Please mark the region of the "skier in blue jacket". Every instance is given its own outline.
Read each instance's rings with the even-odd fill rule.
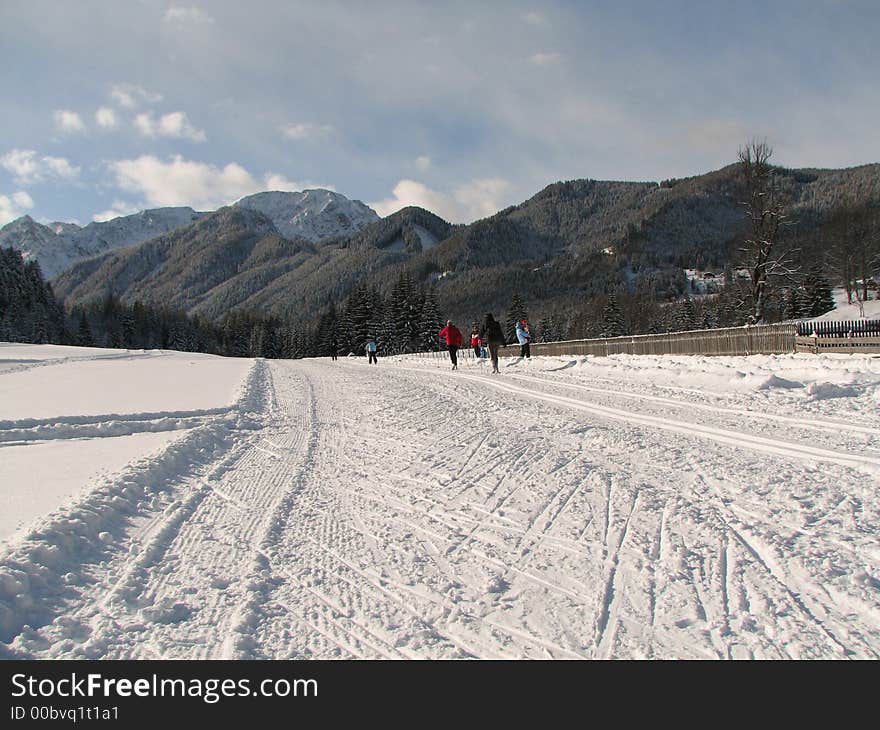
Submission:
[[[522,319],[516,323],[516,335],[521,348],[521,356],[530,359],[530,347],[531,335],[527,319]]]
[[[377,355],[377,344],[374,338],[370,337],[366,343],[365,350],[368,356],[368,364],[378,364]]]

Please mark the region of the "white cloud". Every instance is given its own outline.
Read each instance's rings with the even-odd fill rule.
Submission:
[[[56,127],[61,131],[67,133],[80,133],[85,131],[86,127],[78,113],[68,110],[56,110],[53,115]]]
[[[25,191],[19,191],[12,194],[12,201],[18,206],[22,208],[29,209],[33,208],[34,204],[33,200],[29,194]]]
[[[208,164],[187,160],[177,154],[167,162],[150,155],[143,155],[135,159],[114,161],[109,164],[120,188],[126,191],[143,195],[150,206],[174,206],[187,205],[201,209],[214,209],[260,189],[257,181],[239,163],[231,162],[221,168]]]
[[[114,85],[111,89],[110,94],[111,98],[118,104],[127,109],[133,109],[139,106],[143,103],[151,104],[156,103],[162,100],[162,95],[157,93],[151,92],[137,85],[125,83]]]
[[[178,154],[165,161],[150,155],[143,155],[135,159],[113,161],[108,164],[118,186],[124,191],[142,196],[145,204],[140,207],[177,206],[188,206],[202,210],[211,210],[231,203],[247,195],[268,190],[299,190],[316,187],[333,190],[333,186],[291,181],[282,174],[268,172],[260,180],[236,162],[231,162],[222,167],[185,159]]]
[[[335,191],[335,187],[331,185],[316,183],[309,181],[292,181],[283,174],[269,172],[264,178],[266,190],[289,191],[300,191],[310,189],[322,189]]]
[[[529,57],[530,62],[536,65],[549,65],[558,62],[561,58],[560,54],[555,52],[546,53],[538,52]]]
[[[129,203],[116,199],[113,203],[110,209],[96,214],[92,216],[92,220],[96,222],[104,222],[122,216],[130,215],[138,212],[141,209]]]
[[[118,123],[117,117],[115,112],[112,108],[106,107],[101,107],[95,111],[95,120],[99,127],[106,129],[113,129],[117,127]]]
[[[416,158],[415,163],[417,169],[423,172],[427,171],[430,167],[432,162],[430,156],[422,155]]]
[[[0,157],[0,165],[15,176],[16,185],[28,186],[52,179],[69,181],[78,178],[81,169],[71,165],[67,159],[49,156],[39,156],[35,150],[14,149]]]
[[[24,215],[26,211],[32,209],[34,205],[32,198],[24,191],[14,192],[11,197],[0,195],[0,226],[4,225]]]
[[[393,197],[369,204],[373,208],[382,216],[386,216],[403,208],[412,205],[425,208],[452,223],[469,222],[492,215],[503,207],[502,199],[511,189],[510,182],[500,178],[475,179],[457,187],[450,193],[436,191],[417,181],[405,179],[398,182],[392,192]]]
[[[333,130],[332,125],[324,125],[309,123],[290,123],[281,127],[282,134],[285,138],[293,140],[302,140],[315,139],[329,135]]]
[[[157,121],[151,112],[145,112],[137,115],[134,121],[135,128],[144,136],[153,137],[184,138],[199,142],[206,141],[206,135],[204,131],[196,128],[191,124],[185,112],[172,112],[161,116]]]
[[[163,21],[170,23],[184,23],[207,24],[214,24],[214,19],[202,10],[194,7],[182,7],[172,6],[166,12]]]

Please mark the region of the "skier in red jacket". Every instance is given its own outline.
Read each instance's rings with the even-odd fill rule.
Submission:
[[[457,350],[461,345],[463,340],[462,333],[454,325],[451,320],[447,320],[446,326],[438,332],[438,337],[445,339],[448,348],[453,370],[457,370]]]
[[[480,336],[478,325],[474,324],[472,328],[471,337],[471,347],[472,347],[476,358],[480,358],[482,351],[482,342]]]

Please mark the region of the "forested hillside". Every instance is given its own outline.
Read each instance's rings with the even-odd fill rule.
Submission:
[[[440,316],[471,323],[487,311],[504,314],[516,294],[535,318],[557,323],[552,329],[571,337],[594,336],[609,329],[603,324],[606,308],[619,311],[626,332],[662,331],[679,325],[681,308],[693,309],[696,323],[706,326],[743,323],[743,294],[735,289],[748,274],[748,260],[741,252],[748,229],[739,165],[732,165],[704,175],[658,183],[581,180],[553,183],[525,202],[468,225],[452,225],[423,209],[407,208],[358,230],[353,236],[322,239],[316,243],[283,238],[269,219],[255,211],[227,208],[145,243],[88,260],[71,268],[52,283],[70,305],[83,305],[113,294],[123,302],[169,305],[218,323],[235,309],[312,327],[332,310],[341,310],[360,286],[388,298],[403,276],[421,291],[433,290]],[[778,245],[789,250],[790,275],[769,282],[766,317],[770,322],[805,308],[807,273],[815,268],[840,283],[862,281],[876,268],[878,222],[880,218],[880,164],[840,170],[773,170],[787,214]],[[724,292],[703,302],[705,292],[686,277],[687,268],[715,277],[709,293],[729,285]]]

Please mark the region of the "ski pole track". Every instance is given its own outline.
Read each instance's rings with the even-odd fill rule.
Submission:
[[[880,472],[880,456],[874,457],[859,453],[849,453],[843,450],[832,451],[811,445],[773,438],[758,436],[747,433],[658,417],[633,413],[580,400],[521,388],[506,382],[484,377],[462,374],[456,377],[461,380],[470,380],[486,384],[500,391],[588,412],[600,416],[641,426],[647,426],[685,435],[697,436],[744,448],[782,456],[792,459],[822,461],[865,469],[873,476]]]
[[[817,430],[836,435],[845,432],[880,437],[880,428],[859,425],[848,422],[826,421],[802,416],[794,417],[771,413],[707,405],[689,400],[681,400],[609,388],[598,388],[572,383],[556,378],[544,378],[511,373],[513,379],[545,386],[559,386],[569,389],[628,400],[635,400],[661,404],[667,406],[716,414],[723,416],[732,416],[753,418],[759,421],[775,421],[791,427]],[[702,392],[682,389],[686,392],[706,395]]]
[[[695,425],[692,430],[710,438],[731,438],[749,446],[767,449],[777,443],[801,452],[801,458],[834,459],[837,449],[841,454],[841,463],[863,463],[876,470],[880,463],[880,428],[844,422],[816,419],[806,414],[795,417],[784,416],[760,410],[754,411],[703,404],[688,400],[679,400],[611,388],[598,388],[567,382],[559,378],[538,377],[514,373],[504,375],[512,380],[525,382],[545,388],[560,388],[595,394],[611,400],[621,399],[628,403],[627,411],[591,400],[571,399],[553,392],[519,389],[510,382],[469,374],[453,375],[458,380],[473,378],[508,392],[565,404],[617,417],[626,417],[631,414],[633,422],[645,422],[678,431],[685,424],[668,418],[664,411],[631,411],[632,401],[668,406],[715,415],[717,423]],[[803,438],[809,445],[799,446],[791,441],[792,434],[804,430]],[[774,422],[786,427],[785,440],[779,440],[773,430]],[[845,453],[854,448],[865,454],[864,460]],[[750,433],[742,431],[742,418],[750,418]],[[675,389],[706,397],[706,393],[684,389]],[[421,372],[404,366],[395,366],[404,371]],[[816,442],[816,432],[822,434],[822,441]],[[619,386],[619,381],[607,381]]]
[[[238,469],[252,470],[249,442],[253,441],[253,424],[246,424],[240,440],[233,437],[229,444],[201,474],[180,473],[183,481],[169,484],[164,498],[161,493],[152,501],[160,511],[137,528],[137,516],[133,516],[132,529],[102,572],[87,564],[83,566],[84,590],[82,603],[63,620],[47,626],[41,643],[44,647],[63,646],[68,656],[123,658],[141,655],[147,646],[146,654],[175,658],[179,655],[162,634],[172,633],[174,625],[190,619],[192,614],[211,625],[222,625],[218,618],[222,613],[215,604],[193,605],[191,594],[200,592],[195,571],[206,567],[211,575],[220,575],[230,562],[228,550],[235,550],[235,538],[221,539],[211,531],[212,522],[243,523],[246,540],[248,520],[241,517],[261,509],[260,497],[251,490],[238,493],[227,485]],[[247,378],[238,405],[239,409],[258,407],[267,400],[260,393],[268,388],[265,368],[256,362]],[[206,640],[178,636],[178,643],[190,647],[179,656],[202,656]],[[235,512],[234,519],[229,518],[218,505]],[[212,549],[204,549],[207,541]]]
[[[414,605],[403,594],[414,595],[424,600],[424,593],[408,594],[412,587],[401,584],[389,575],[374,572],[363,566],[381,564],[381,560],[363,559],[363,552],[370,553],[368,539],[362,530],[351,525],[347,503],[333,486],[319,476],[304,480],[302,487],[292,494],[287,519],[279,528],[277,556],[280,565],[297,565],[305,577],[321,587],[326,600],[317,600],[315,594],[289,581],[279,583],[270,590],[268,600],[308,607],[310,621],[331,636],[348,631],[362,631],[367,624],[357,616],[369,616],[369,625],[406,625],[427,644],[446,645],[458,653],[453,640],[439,636],[423,606]],[[360,648],[361,656],[413,656],[405,643],[398,646],[399,638],[375,630]],[[344,420],[327,392],[332,388],[321,371],[305,366],[318,394],[319,420],[338,424]],[[316,453],[314,472],[320,472],[325,468],[339,470],[338,452],[345,449],[338,431],[331,429],[321,441],[322,448]],[[332,644],[305,636],[294,644],[288,638],[289,652],[299,656],[326,656],[335,653]],[[264,621],[255,631],[263,647],[276,646],[273,638],[284,625],[283,621]],[[339,608],[344,608],[347,615],[339,617]]]
[[[728,529],[732,537],[743,546],[759,565],[780,587],[791,603],[808,623],[813,624],[843,656],[852,652],[838,638],[828,625],[833,622],[833,606],[822,603],[815,595],[820,586],[811,588],[807,585],[797,581],[791,576],[784,563],[772,555],[770,550],[742,524],[731,509],[725,505],[722,496],[699,465],[693,464],[697,481],[716,497],[714,505],[718,511],[719,517]],[[821,617],[816,616],[817,611],[823,613]]]
[[[537,585],[545,586],[551,590],[557,591],[563,596],[570,598],[574,598],[581,604],[587,603],[590,600],[584,595],[589,589],[582,584],[578,587],[579,593],[563,588],[556,584],[536,576],[531,575],[527,572],[518,569],[516,565],[511,563],[497,560],[479,550],[467,550],[467,557],[471,559],[476,551],[477,557],[481,557],[501,569],[502,573],[511,572],[516,573],[524,577],[528,581]],[[558,512],[561,513],[560,507],[565,504],[553,503],[551,499],[546,498],[535,514],[530,517],[530,522],[534,523],[538,517],[542,510],[547,511],[555,506]],[[465,461],[473,457],[473,451],[471,447],[463,456]],[[484,528],[487,527],[485,519],[481,518],[480,522],[474,523],[475,527],[482,524]],[[490,501],[484,498],[477,504],[491,505]],[[473,529],[470,533],[470,539],[472,540],[478,535]],[[520,526],[517,532],[524,534],[527,529]],[[444,543],[450,538],[441,534],[440,538]],[[568,553],[577,555],[580,551],[569,549]],[[460,562],[464,562],[462,554],[455,556]],[[488,547],[496,550],[498,546],[490,543]],[[435,532],[432,536],[435,540],[438,537]],[[503,528],[508,529],[510,524],[506,524]],[[418,480],[414,480],[410,477],[410,481],[418,482]],[[516,551],[510,551],[510,554],[516,554]],[[559,492],[557,488],[556,495],[557,497]],[[572,487],[564,487],[568,490]],[[432,500],[435,504],[437,500]],[[498,509],[497,504],[494,509]],[[493,528],[498,528],[496,524]],[[423,512],[421,509],[416,511]],[[546,533],[550,531],[545,529]],[[457,544],[461,546],[462,542]],[[489,510],[481,510],[485,512]],[[571,497],[575,496],[572,493]],[[417,460],[414,460],[417,464]]]
[[[215,474],[216,483],[208,482],[201,490],[204,495],[173,539],[168,542],[165,553],[147,569],[139,571],[143,576],[135,603],[140,613],[152,619],[153,641],[168,656],[175,658],[216,658],[228,656],[229,646],[225,643],[238,612],[230,607],[245,600],[240,581],[229,575],[230,566],[247,565],[247,556],[253,552],[261,528],[269,519],[283,489],[286,463],[276,464],[277,458],[266,460],[265,451],[255,447],[266,437],[259,431],[246,439],[235,460]],[[291,429],[287,435],[290,450],[295,453],[301,447],[302,429]],[[271,379],[267,378],[262,400],[264,407],[270,408],[273,400]],[[202,585],[204,576],[211,577],[209,586]]]
[[[483,376],[477,367],[452,373],[356,362],[258,361],[233,411],[215,416],[232,424],[227,444],[199,468],[183,472],[131,520],[126,539],[103,560],[84,565],[55,622],[23,635],[12,645],[17,656],[81,658],[644,658],[878,658],[880,643],[878,516],[873,487],[855,469],[873,468],[868,455],[810,450],[789,438],[799,431],[783,420],[785,439],[717,426],[736,412],[710,403],[692,410],[716,423],[673,422],[544,390],[572,386],[549,378]],[[689,408],[687,401],[595,389],[597,398]],[[833,423],[814,418],[813,432],[830,433]]]
[[[731,631],[728,622],[729,611],[726,606],[730,600],[727,596],[727,589],[725,588],[718,615],[720,619],[722,628],[719,637]],[[664,544],[663,533],[665,529],[667,511],[663,509],[660,528],[657,535],[657,552],[658,556],[663,553]],[[729,572],[728,564],[732,558],[726,557],[730,550],[725,548],[725,564],[723,570],[723,579],[725,586],[729,581],[731,576],[735,574],[735,567],[733,572]],[[656,593],[654,598],[649,600],[650,605],[649,609],[650,623],[655,625],[657,612],[656,599]],[[730,645],[727,654],[733,656],[744,656],[741,646]],[[843,546],[850,551],[864,555],[864,546],[847,544]],[[703,571],[705,579],[701,581],[701,585],[705,584],[709,574]],[[716,592],[715,588],[711,586],[708,590],[712,593]],[[717,585],[717,579],[713,577],[713,586]],[[715,564],[719,560],[716,553]],[[772,520],[768,520],[768,525],[772,524]],[[723,467],[718,470],[723,473]],[[720,643],[716,640],[716,646]],[[654,571],[657,576],[658,571]],[[707,598],[706,603],[710,603]]]

